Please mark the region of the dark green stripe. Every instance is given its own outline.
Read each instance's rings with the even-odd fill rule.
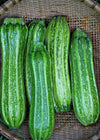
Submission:
[[[27,95],[29,103],[30,103],[31,99],[31,94],[33,90],[34,92],[34,86],[32,86],[32,83],[34,83],[32,76],[33,77],[32,71],[31,60],[30,62],[31,58],[31,54],[33,47],[32,48],[33,44],[32,46],[33,39],[33,35],[34,29],[33,31],[35,24],[33,24],[30,28],[29,30],[28,41],[26,53],[26,85]]]
[[[44,79],[45,83],[44,81],[45,85],[45,90],[46,94],[43,96],[46,96],[44,103],[45,101],[46,103],[44,107],[44,116],[45,120],[44,123],[46,123],[46,127],[49,128],[47,127],[51,126],[51,131],[52,129],[52,125],[51,118],[48,116],[51,116],[51,113],[49,112],[51,112],[49,108],[50,108],[50,106],[54,103],[51,104],[50,100],[51,100],[50,96],[50,92],[52,95],[51,88],[51,83],[50,79],[51,81],[50,77],[51,79],[50,75],[51,77],[50,72],[50,68],[51,70],[50,65],[50,58],[48,58],[48,55],[46,51],[45,50],[46,59],[45,56],[43,61],[45,62],[44,65]],[[49,129],[47,129],[44,137],[44,139],[47,139],[48,137],[48,133],[49,135],[50,131]],[[46,115],[48,117],[45,118]],[[49,80],[50,82],[48,85]]]
[[[7,48],[8,44],[8,35],[6,31],[7,29],[3,24],[1,27],[1,34],[0,32],[1,36],[1,45],[2,49],[1,47],[2,53],[2,91],[1,95],[2,93],[1,98],[1,102],[2,112],[2,116],[4,120],[7,124],[8,125],[9,125],[8,114],[9,111],[8,110],[7,103],[8,105],[8,95],[7,97],[8,93],[8,74],[9,76],[8,71],[8,66],[9,60],[8,56],[9,58],[9,53],[8,53],[9,51],[8,46]],[[7,49],[8,51],[6,51]]]
[[[18,68],[17,66],[18,70],[18,84],[19,88],[17,89],[19,89],[18,94],[19,94],[19,98],[20,102],[19,103],[19,108],[21,116],[20,114],[19,117],[20,115],[19,120],[19,127],[23,121],[24,117],[25,119],[26,108],[26,104],[25,91],[24,82],[23,67],[23,59],[24,51],[26,43],[27,37],[27,28],[24,26],[20,26],[19,33],[20,33],[19,44],[18,49],[19,47],[18,60]],[[24,33],[24,37],[23,35]],[[16,118],[17,120],[17,117]]]
[[[89,79],[88,75],[87,66],[87,62],[85,50],[86,45],[85,42],[84,38],[80,37],[82,38],[78,39],[78,49],[80,61],[78,62],[80,62],[80,66],[81,80],[82,86],[81,84],[82,91],[81,96],[82,94],[82,103],[83,101],[82,105],[83,113],[82,112],[84,119],[85,121],[86,119],[85,123],[89,122],[88,121],[88,117],[89,113],[88,111],[89,105],[88,107],[89,101],[89,95],[91,94],[90,87]]]
[[[13,26],[11,25],[7,25],[9,26],[8,29],[8,39],[9,37],[8,41],[9,53],[9,69],[7,70],[9,70],[8,74],[9,72],[8,76],[9,74],[8,82],[9,80],[8,84],[9,82],[8,95],[8,107],[9,113],[8,111],[9,117],[9,121],[12,127],[14,127],[14,119],[15,121],[14,112],[14,106],[15,108],[14,102],[16,101],[13,101],[13,97],[15,96],[16,92],[14,87],[16,87],[15,83],[16,79],[15,81],[15,75],[13,75],[13,72],[16,70],[12,71],[14,69],[15,65],[15,60],[14,56],[16,56],[16,54],[14,54],[13,41],[14,41],[13,38],[13,34],[14,30],[13,32]],[[12,120],[13,117],[13,122]],[[12,53],[13,51],[13,55]],[[16,97],[15,98],[16,100]]]
[[[35,78],[36,83],[36,87],[35,96],[36,94],[35,101],[35,105],[36,103],[35,108],[35,114],[34,119],[35,117],[34,123],[35,135],[35,139],[39,139],[39,137],[41,129],[41,119],[42,115],[41,117],[42,113],[42,101],[41,88],[40,89],[41,85],[40,77],[39,70],[41,66],[42,68],[41,64],[42,66],[41,62],[40,64],[37,63],[39,63],[37,58],[37,54],[35,52],[34,57],[35,58],[32,58],[34,62],[34,66],[33,64],[34,70],[34,74],[36,74],[36,80]]]
[[[82,107],[82,92],[80,80],[81,81],[80,77],[81,79],[80,75],[80,71],[79,64],[80,66],[78,52],[77,52],[78,50],[78,43],[77,39],[74,39],[71,43],[71,53],[72,57],[71,60],[72,58],[71,64],[72,64],[70,68],[71,68],[72,73],[71,77],[72,79],[71,83],[72,81],[72,98],[74,110],[76,115],[81,122],[83,121],[84,123],[84,118],[85,117],[81,116],[83,118],[80,118],[80,116],[82,113],[83,112]]]
[[[54,17],[49,24],[46,31],[46,43],[48,51],[51,57],[52,56],[53,58],[54,47],[54,43],[53,45],[54,39],[55,29],[55,25],[56,23]]]
[[[91,96],[92,102],[91,100],[92,106],[93,111],[92,109],[93,113],[92,111],[93,118],[92,116],[93,120],[90,121],[94,122],[95,121],[96,122],[98,117],[99,111],[99,100],[97,88],[95,78],[94,69],[93,60],[92,43],[90,39],[89,38],[85,39],[86,45],[86,47],[85,48],[87,60],[87,66],[89,77],[91,92]]]
[[[21,34],[20,30],[20,26],[17,25],[15,28],[15,31],[16,35],[14,39],[16,40],[15,44],[16,42],[16,53],[15,51],[16,55],[16,61],[15,59],[16,63],[16,100],[17,106],[15,108],[15,125],[16,127],[18,123],[19,125],[20,119],[19,115],[20,116],[22,115],[20,115],[23,111],[19,109],[21,109],[21,105],[19,101],[20,101],[20,98],[22,94],[19,94],[19,93],[24,93],[22,92],[21,92],[20,87],[19,75],[20,77],[19,72],[21,69],[19,67],[19,59],[20,49],[19,51],[20,48],[18,47],[22,45],[20,41],[19,41],[21,37],[20,34]],[[15,47],[14,45],[13,47]]]

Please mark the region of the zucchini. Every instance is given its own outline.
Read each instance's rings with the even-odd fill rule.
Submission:
[[[32,50],[30,54],[30,63],[32,68],[33,78],[33,82],[32,84],[33,90],[31,98],[30,106],[29,119],[29,126],[30,134],[33,140],[47,140],[51,135],[53,131],[54,125],[54,110],[52,93],[53,91],[51,85],[51,72],[50,61],[50,57],[46,49],[46,48],[43,43],[33,43],[32,48]]]
[[[23,76],[23,58],[24,50],[26,43],[28,32],[27,25],[26,27],[25,22],[23,25],[23,21],[22,19],[12,19],[8,18],[10,19],[5,19],[3,23],[0,27],[0,39],[2,55],[1,76],[1,98],[0,103],[1,111],[1,115],[5,123],[9,126],[13,128],[19,128],[23,121],[25,117],[26,104],[24,103],[26,102],[25,97],[24,81]],[[22,20],[22,24],[21,25],[21,20]]]
[[[29,29],[28,40],[27,44],[26,57],[25,73],[27,74],[25,74],[26,80],[26,87],[27,95],[29,103],[29,105],[31,101],[31,97],[32,95],[34,90],[33,83],[33,81],[34,83],[32,70],[30,58],[32,50],[32,46],[34,42],[44,42],[45,31],[46,29],[45,24],[45,20],[40,20],[42,21],[32,21],[29,25]]]
[[[70,50],[70,55],[69,59],[70,61],[71,79],[72,95],[72,99],[74,111],[76,116],[81,123],[86,126],[91,124],[97,122],[99,115],[99,100],[97,88],[96,84],[94,71],[93,60],[92,43],[90,39],[89,39],[84,31],[79,29],[76,29],[72,36]]]
[[[65,17],[59,17],[59,15],[56,19],[56,17],[53,17],[47,28],[45,37],[45,41],[47,48],[47,49],[51,56],[51,63],[52,75],[52,79],[54,94],[54,104],[56,112],[66,112],[70,110],[71,98],[70,81],[69,75],[68,58],[69,45],[70,35],[70,31]]]

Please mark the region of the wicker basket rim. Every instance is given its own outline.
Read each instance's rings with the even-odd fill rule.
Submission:
[[[0,15],[1,15],[11,7],[13,6],[20,1],[22,0],[9,0],[7,1],[3,4],[0,6]],[[100,14],[100,4],[97,2],[93,0],[81,0],[79,1],[83,2],[88,6],[95,10]]]

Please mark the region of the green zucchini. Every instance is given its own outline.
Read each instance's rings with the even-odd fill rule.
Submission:
[[[25,73],[27,74],[25,74],[26,80],[26,87],[27,95],[29,103],[30,105],[31,99],[31,94],[32,96],[34,89],[33,84],[34,80],[33,82],[33,76],[31,64],[30,59],[32,48],[33,43],[36,42],[44,42],[45,31],[46,29],[45,24],[45,20],[40,20],[42,21],[32,21],[29,25],[29,32],[27,45],[26,56],[26,57]]]
[[[9,24],[13,24],[13,25],[17,24],[21,25],[25,25],[25,23],[23,19],[21,18],[5,18],[3,22],[3,24],[8,25]]]
[[[72,95],[72,99],[74,111],[76,115],[76,116],[81,123],[86,126],[91,124],[97,122],[99,115],[99,100],[97,88],[96,84],[94,71],[93,60],[92,43],[90,39],[89,39],[84,31],[79,29],[76,29],[72,36],[70,50],[70,55],[69,59],[70,61],[71,79]]]
[[[24,50],[26,43],[28,32],[27,26],[24,24],[22,19],[22,25],[21,23],[21,19],[13,19],[13,20],[9,18],[10,19],[5,19],[3,23],[0,27],[0,39],[2,55],[1,74],[1,92],[0,109],[1,115],[5,123],[9,126],[13,128],[19,128],[23,121],[25,117],[25,112],[26,108],[25,103],[25,91],[24,87],[23,70],[23,56]]]
[[[51,135],[53,131],[54,125],[54,110],[52,93],[53,91],[51,85],[51,73],[50,58],[49,54],[46,49],[46,48],[43,43],[33,43],[32,48],[30,55],[31,60],[30,58],[31,63],[30,64],[32,68],[33,78],[33,82],[32,84],[33,90],[30,104],[29,121],[29,126],[30,134],[33,140],[47,140]]]
[[[69,74],[68,59],[69,43],[70,37],[70,33],[68,25],[65,17],[60,17],[58,16],[57,18],[53,17],[47,28],[45,37],[45,41],[47,48],[47,49],[51,56],[51,63],[52,75],[52,79],[54,94],[54,104],[56,112],[66,112],[70,110],[71,98],[70,81]]]

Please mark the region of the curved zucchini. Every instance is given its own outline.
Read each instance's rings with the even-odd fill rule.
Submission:
[[[44,36],[46,28],[45,25],[45,20],[40,20],[42,21],[32,21],[29,26],[29,31],[28,40],[26,54],[26,64],[25,68],[26,76],[26,85],[27,95],[29,103],[30,105],[31,99],[31,95],[33,92],[34,91],[34,87],[32,86],[33,82],[33,76],[31,64],[30,59],[32,48],[33,43],[36,42],[44,42]]]
[[[76,115],[76,116],[81,123],[86,126],[96,122],[98,120],[99,112],[99,101],[97,88],[95,78],[93,62],[92,46],[92,42],[91,41],[83,30],[78,29],[73,33],[71,41],[70,54],[70,61],[71,79],[72,95],[72,99],[74,111]]]
[[[1,79],[1,103],[0,101],[1,109],[1,114],[3,119],[7,125],[13,128],[19,128],[23,121],[25,117],[25,112],[26,108],[25,103],[25,92],[24,88],[23,69],[23,56],[24,50],[26,43],[28,31],[27,26],[20,23],[19,25],[19,21],[17,24],[18,19],[14,19],[10,21],[10,19],[7,20],[9,21],[5,20],[8,22],[2,24],[0,27],[0,38],[2,54],[2,60]],[[15,22],[16,20],[16,24]]]

